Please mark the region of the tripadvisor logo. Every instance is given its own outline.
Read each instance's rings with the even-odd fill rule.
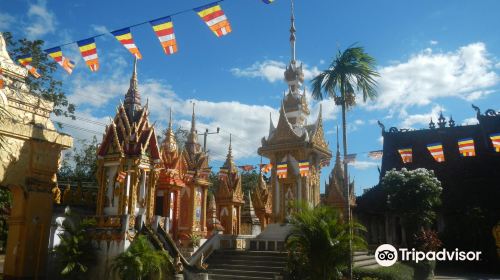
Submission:
[[[385,267],[390,266],[397,262],[398,258],[402,261],[413,261],[417,263],[421,261],[469,261],[479,261],[480,259],[481,251],[461,251],[457,249],[450,251],[443,249],[439,251],[434,251],[424,252],[415,250],[414,248],[410,250],[406,248],[399,248],[399,255],[397,249],[393,246],[389,244],[383,244],[378,247],[375,252],[375,258],[378,264]]]

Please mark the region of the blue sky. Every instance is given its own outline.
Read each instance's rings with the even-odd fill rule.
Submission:
[[[297,56],[304,64],[308,80],[327,66],[339,47],[343,49],[358,41],[377,60],[380,73],[378,98],[349,112],[349,153],[358,153],[358,161],[349,169],[356,182],[356,194],[378,182],[377,162],[368,158],[365,152],[382,148],[381,132],[375,121],[380,119],[387,127],[426,128],[431,116],[435,118],[441,110],[447,118],[451,114],[458,124],[475,122],[471,102],[483,108],[499,109],[500,38],[498,32],[500,3],[496,1],[358,1],[296,0]],[[198,130],[221,128],[220,135],[210,136],[208,144],[215,167],[220,166],[227,150],[229,133],[233,134],[233,147],[238,164],[255,164],[259,162],[256,151],[262,137],[267,135],[270,111],[276,122],[281,98],[286,86],[282,79],[283,68],[289,60],[289,0],[276,0],[272,5],[265,5],[259,0],[225,0],[221,4],[232,25],[233,33],[222,38],[215,37],[193,11],[173,17],[179,52],[166,57],[150,26],[146,24],[132,29],[134,38],[144,58],[138,64],[140,88],[144,101],[148,97],[152,119],[161,131],[166,125],[169,107],[173,107],[176,126],[188,127],[192,100],[197,104]],[[146,1],[48,1],[0,0],[0,31],[11,31],[16,38],[44,39],[47,48],[128,26],[206,4],[211,1],[192,0]],[[109,34],[96,39],[101,68],[97,73],[91,73],[82,60],[75,45],[63,47],[64,54],[78,63],[71,77],[61,69],[58,74],[63,81],[69,99],[77,105],[78,121],[61,120],[86,130],[65,127],[65,131],[80,139],[88,139],[98,132],[98,139],[127,89],[133,61],[132,56]],[[323,104],[327,140],[334,151],[339,110],[327,99]],[[319,104],[310,100],[312,109],[311,120],[316,118]],[[332,166],[323,169],[322,182],[326,179]],[[305,85],[308,90],[311,84],[307,81]]]

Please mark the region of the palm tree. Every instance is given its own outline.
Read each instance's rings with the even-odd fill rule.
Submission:
[[[155,250],[144,235],[138,235],[127,250],[115,257],[111,265],[111,273],[117,273],[120,279],[127,280],[156,279],[173,279],[174,268],[172,259],[165,250]]]
[[[328,68],[321,73],[312,80],[312,95],[314,99],[321,100],[325,97],[329,97],[335,99],[335,104],[342,107],[342,120],[343,142],[345,189],[347,199],[346,201],[347,217],[349,222],[351,221],[350,196],[347,161],[345,159],[347,155],[346,116],[346,111],[356,105],[356,92],[361,93],[364,103],[368,98],[372,99],[376,97],[376,78],[380,75],[375,69],[375,59],[365,52],[363,47],[352,45],[343,52],[339,50],[337,55]],[[352,246],[349,246],[350,258],[349,273],[352,280]]]
[[[289,254],[288,270],[291,279],[313,279],[323,280],[338,279],[342,278],[342,273],[347,268],[349,261],[349,250],[350,230],[354,229],[356,233],[364,230],[364,227],[357,223],[348,223],[342,220],[340,213],[331,207],[325,206],[320,206],[313,208],[306,205],[301,205],[301,211],[295,211],[291,218],[292,229],[291,234],[287,239],[286,243]],[[356,248],[365,248],[366,244],[362,237],[354,235],[352,240],[353,244]]]

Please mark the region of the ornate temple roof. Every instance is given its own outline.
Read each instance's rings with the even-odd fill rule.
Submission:
[[[343,164],[341,157],[339,144],[338,137],[338,127],[337,130],[337,147],[335,163],[334,167],[331,172],[328,179],[328,183],[325,184],[325,192],[324,203],[328,205],[340,207],[344,207],[346,199],[345,182],[345,178]],[[350,189],[351,205],[355,205],[354,186],[354,182],[350,182]]]
[[[109,154],[117,154],[122,157],[129,156],[139,156],[143,154],[149,155],[153,161],[160,162],[160,153],[154,128],[149,122],[149,113],[147,104],[143,108],[140,102],[140,97],[138,94],[138,89],[136,60],[134,63],[134,70],[130,82],[130,86],[125,98],[129,100],[127,103],[120,104],[117,108],[115,116],[110,125],[106,126],[102,142],[98,151],[98,156],[102,157]],[[134,102],[130,101],[131,96],[134,96]]]
[[[172,187],[184,187],[185,184],[181,177],[180,170],[180,154],[173,130],[172,123],[172,111],[170,108],[170,113],[169,124],[167,129],[165,133],[165,137],[161,144],[160,149],[162,161],[164,169],[160,172],[159,179],[159,184],[160,188],[164,186]]]
[[[259,178],[258,185],[254,189],[251,194],[252,203],[255,209],[264,209],[267,213],[271,213],[272,211],[272,191],[271,193],[270,188],[266,183],[262,174],[263,173],[259,174]]]
[[[244,198],[244,204],[241,215],[241,221],[242,223],[246,223],[254,225],[260,225],[260,221],[256,215],[253,205],[250,193],[249,191],[248,193]]]
[[[208,155],[202,150],[201,146],[198,142],[198,136],[196,127],[195,105],[193,102],[193,110],[192,115],[191,128],[186,141],[182,154],[185,161],[189,170],[196,170],[204,168],[208,168]]]
[[[228,170],[228,174],[225,178],[221,180],[216,192],[216,196],[219,202],[219,203],[229,201],[244,204],[241,182],[241,176],[239,173],[238,169],[233,160],[232,153],[232,149],[231,136],[227,155],[226,160],[222,167]]]

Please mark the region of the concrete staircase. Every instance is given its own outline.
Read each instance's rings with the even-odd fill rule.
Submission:
[[[369,254],[368,252],[364,251],[357,251],[359,252],[354,252],[353,261],[354,262],[353,266],[356,267],[369,269],[376,268],[380,267],[377,263],[373,254]]]
[[[226,279],[243,280],[268,280],[275,279],[275,276],[282,275],[286,264],[286,252],[268,251],[249,251],[227,250],[218,250],[210,255],[206,262],[208,265],[208,278],[212,280]]]

